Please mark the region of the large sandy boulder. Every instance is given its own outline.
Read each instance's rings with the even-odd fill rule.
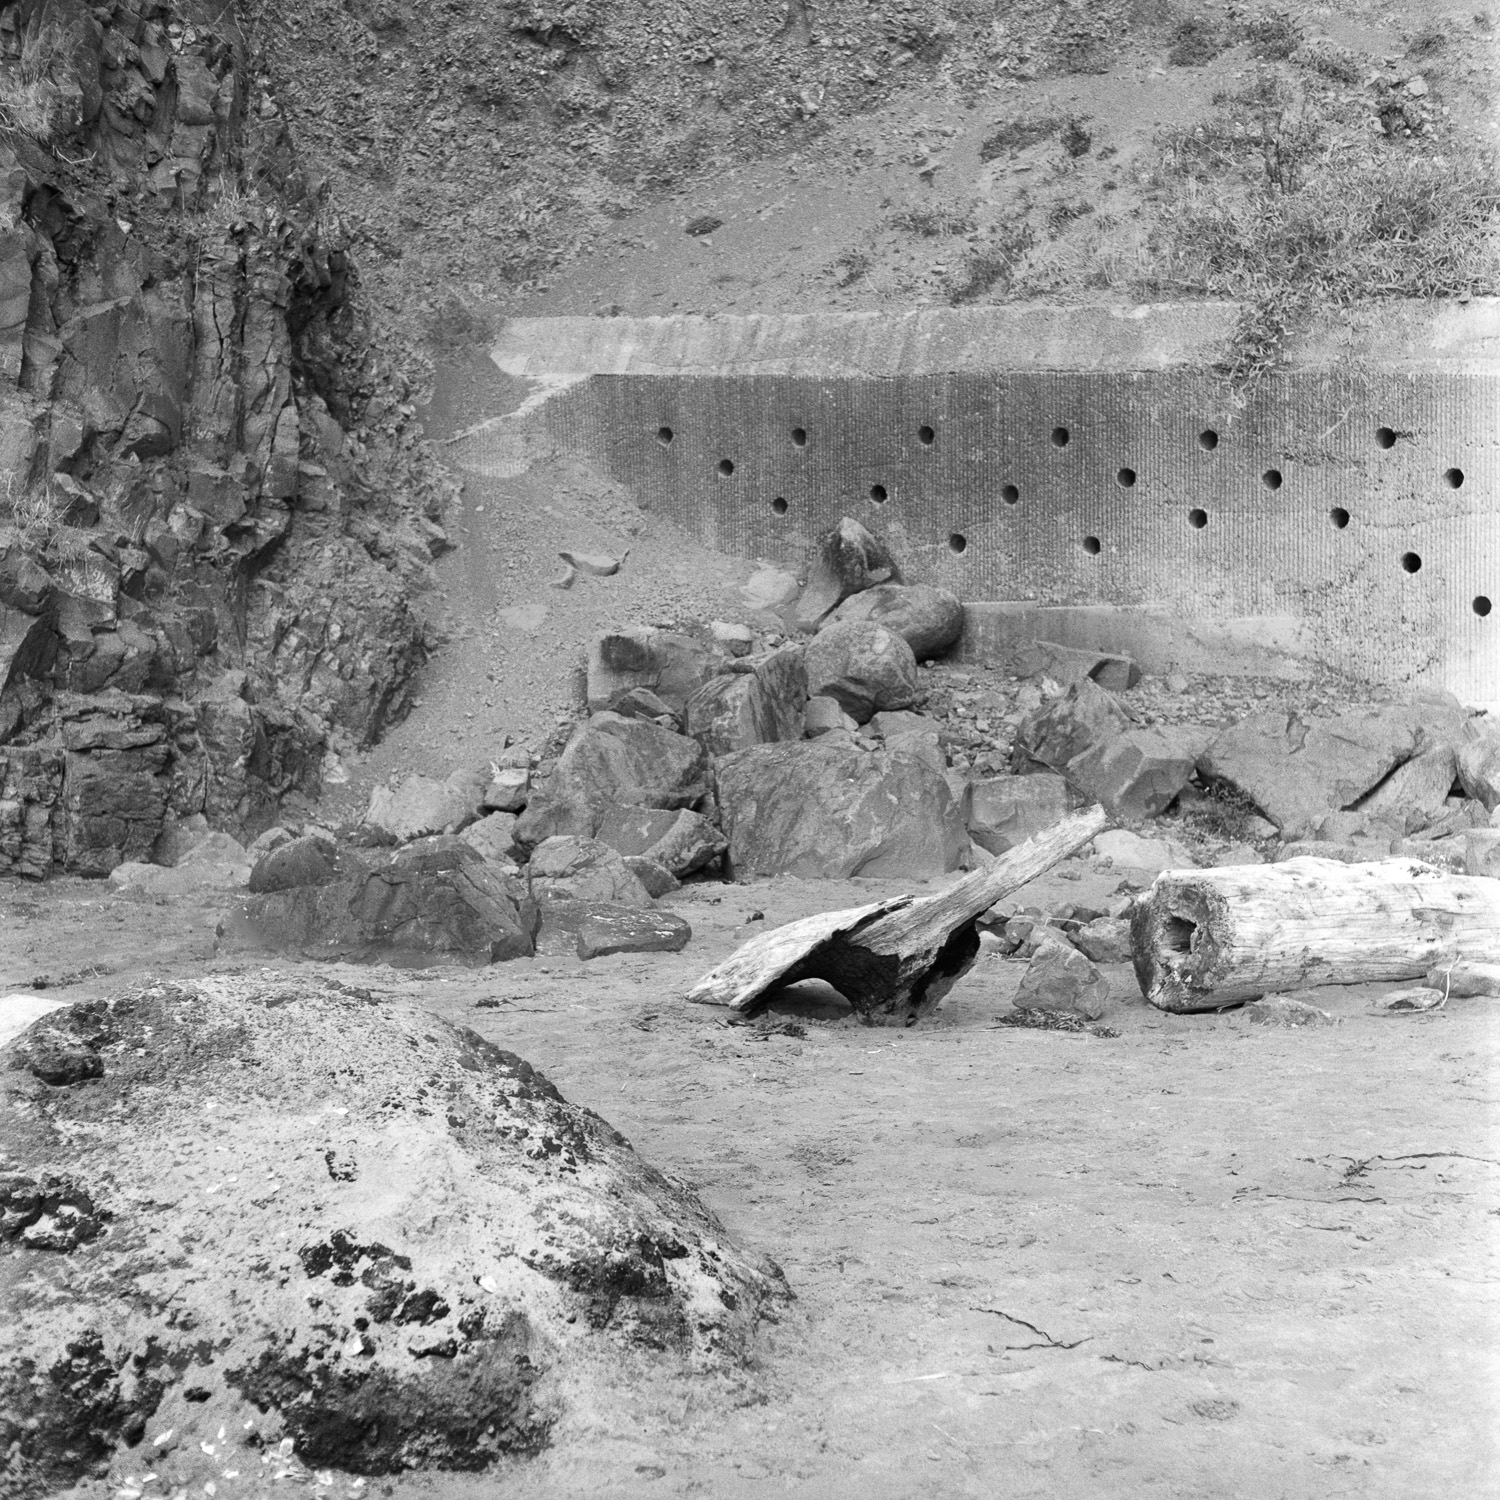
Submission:
[[[958,641],[963,626],[963,607],[957,596],[933,585],[884,583],[853,595],[840,604],[831,618],[833,622],[868,621],[882,625],[903,637],[919,661],[942,655]]]
[[[866,752],[842,735],[833,734],[814,740],[754,747],[723,758],[717,766],[721,817],[729,845],[728,858],[735,877],[784,873],[810,878],[846,878],[854,875],[925,878],[958,870],[971,856],[969,839],[945,778],[921,752],[903,749]]]
[[[105,1494],[150,1471],[156,1493],[258,1493],[326,1468],[373,1476],[419,1469],[475,1470],[546,1449],[558,1425],[620,1420],[621,1393],[695,1374],[701,1400],[718,1376],[751,1356],[761,1316],[788,1294],[778,1268],[740,1253],[694,1194],[658,1174],[596,1113],[570,1104],[522,1059],[409,1003],[372,1003],[335,986],[220,976],[183,987],[165,983],[43,1016],[0,1052],[0,1302],[0,1435],[7,1447],[5,1494],[27,1500],[96,1475]]]

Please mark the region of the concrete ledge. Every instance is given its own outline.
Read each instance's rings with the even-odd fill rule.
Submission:
[[[1211,369],[1221,360],[1243,308],[1228,301],[1137,305],[1012,305],[963,309],[925,308],[901,312],[814,313],[797,315],[515,318],[505,324],[490,357],[509,376],[533,378],[599,375],[763,375],[833,377],[1048,371],[1110,373]],[[1377,364],[1381,370],[1474,372],[1500,369],[1500,299],[1476,299],[1467,304],[1395,302],[1320,321],[1289,350],[1288,368],[1307,370]]]
[[[1049,606],[1023,601],[965,603],[963,631],[954,655],[957,660],[1028,670],[1026,660],[1035,641],[1047,641],[1074,648],[1130,656],[1146,673],[1163,674],[1175,670],[1236,676],[1307,677],[1307,625],[1289,616],[1252,616],[1206,622],[1147,607],[1090,605]]]

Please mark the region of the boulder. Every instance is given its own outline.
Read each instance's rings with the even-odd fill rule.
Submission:
[[[1090,921],[1069,936],[1076,948],[1094,963],[1128,963],[1132,956],[1129,921],[1119,918],[1104,916]]]
[[[571,951],[584,960],[620,953],[680,952],[691,939],[691,926],[677,914],[657,909],[649,910],[589,900],[549,898],[540,902],[541,924],[538,939],[538,950],[549,956],[562,956]]]
[[[816,695],[808,698],[804,711],[804,735],[808,738],[814,738],[836,731],[855,732],[859,727],[855,720],[847,714],[834,698]]]
[[[640,881],[652,898],[656,899],[679,888],[681,883],[669,869],[654,858],[642,855],[622,855],[623,863]]]
[[[449,961],[473,966],[533,954],[536,908],[523,888],[486,863],[479,852],[457,836],[422,839],[397,850],[340,848],[334,880],[319,886],[289,888],[250,896],[225,922],[225,944],[231,948],[265,949],[322,958],[416,966]]]
[[[919,661],[942,655],[956,643],[962,630],[963,612],[961,601],[948,591],[926,584],[907,585],[888,583],[873,586],[844,600],[832,614],[832,622],[865,621],[880,624],[904,638]]]
[[[572,1105],[524,1060],[408,1001],[352,994],[335,981],[219,975],[188,985],[159,983],[43,1016],[0,1052],[0,1107],[7,1127],[0,1195],[8,1286],[26,1293],[0,1332],[0,1407],[5,1413],[12,1495],[44,1495],[87,1481],[107,1493],[131,1488],[144,1470],[163,1495],[225,1488],[224,1470],[239,1470],[249,1491],[278,1477],[313,1490],[316,1471],[398,1479],[412,1469],[478,1471],[545,1451],[556,1432],[624,1425],[632,1401],[662,1399],[683,1379],[732,1385],[757,1352],[757,1328],[789,1295],[777,1267],[745,1256],[689,1188],[658,1173],[596,1112]]]
[[[1358,805],[1362,813],[1400,824],[1402,833],[1418,833],[1434,824],[1446,812],[1446,801],[1458,776],[1456,756],[1450,745],[1442,744],[1416,755],[1399,766]]]
[[[1142,821],[1158,815],[1168,807],[1195,775],[1197,754],[1203,748],[1201,737],[1155,728],[1131,729],[1095,743],[1066,763],[1066,778],[1089,799],[1101,802],[1113,817],[1125,821]]]
[[[1469,829],[1463,836],[1465,874],[1500,878],[1500,828]]]
[[[756,744],[801,738],[804,727],[803,711],[807,698],[807,676],[801,647],[791,646],[772,653],[749,671],[712,678],[687,701],[684,718],[686,733],[698,740],[713,757]]]
[[[597,838],[625,856],[639,856],[654,860],[677,878],[697,871],[719,857],[726,850],[727,842],[717,828],[702,815],[685,809],[673,810],[616,807],[606,810],[597,832]]]
[[[1222,732],[1199,757],[1198,768],[1203,775],[1230,783],[1251,800],[1289,838],[1303,837],[1320,815],[1350,807],[1400,765],[1424,748],[1421,718],[1416,710],[1386,707],[1349,711],[1328,719],[1304,721],[1295,715],[1271,711],[1259,713]]]
[[[1110,693],[1086,677],[1071,684],[1063,693],[1046,700],[1024,717],[1016,729],[1012,764],[1019,770],[1038,763],[1064,775],[1070,761],[1100,745],[1104,745],[1132,728],[1132,721]]]
[[[497,810],[467,827],[459,837],[477,851],[486,861],[501,866],[516,865],[521,853],[516,844],[517,814]]]
[[[1469,720],[1465,725],[1455,749],[1457,774],[1466,797],[1480,801],[1488,812],[1500,807],[1500,725],[1486,716]]]
[[[786,572],[768,566],[755,570],[738,591],[746,608],[756,614],[778,616],[796,602],[801,590],[797,578]]]
[[[595,839],[574,837],[555,837],[546,840],[533,850],[529,867],[531,889],[534,896],[564,896],[575,900],[599,902],[639,908],[651,908],[652,898],[640,880],[624,863],[622,856],[608,845]]]
[[[587,703],[592,711],[611,708],[616,699],[637,688],[649,689],[667,704],[672,713],[681,715],[688,698],[722,669],[723,656],[691,636],[644,627],[638,627],[597,637],[591,647],[587,667]]]
[[[243,889],[249,881],[253,870],[244,849],[232,836],[224,833],[208,833],[172,867],[126,860],[109,872],[108,883],[119,893],[140,900],[169,899],[211,892]]]
[[[757,746],[723,758],[717,765],[721,818],[729,844],[728,860],[735,877],[784,873],[809,878],[845,878],[856,875],[919,878],[937,876],[961,868],[969,857],[969,841],[945,779],[920,755],[904,749],[866,751],[839,734],[815,740]]]
[[[456,832],[481,816],[484,809],[486,779],[481,772],[459,770],[442,781],[417,774],[409,775],[397,788],[375,787],[364,822],[388,834],[399,843],[430,835]]]
[[[1109,995],[1109,983],[1087,956],[1063,940],[1043,942],[1032,955],[1022,976],[1014,1001],[1017,1008],[1070,1013],[1095,1021],[1103,1012]]]
[[[890,711],[874,714],[866,728],[882,740],[887,749],[903,749],[922,756],[941,774],[947,771],[947,762],[942,748],[940,724],[924,715],[907,711]],[[964,814],[960,803],[960,815]]]
[[[805,650],[808,694],[833,698],[857,723],[864,724],[878,711],[909,708],[921,697],[915,656],[904,640],[881,625],[865,622],[835,623],[819,633]]]
[[[255,861],[249,876],[249,890],[255,894],[326,884],[337,877],[337,848],[333,841],[325,836],[316,834],[279,840]]]
[[[611,804],[661,808],[689,808],[703,801],[710,792],[708,758],[702,746],[693,739],[646,721],[604,712],[596,713],[577,727],[559,759],[551,790],[560,787],[598,810]]]
[[[649,720],[674,731],[682,731],[685,708],[675,709],[651,689],[638,687],[630,689],[614,699],[611,710],[623,717]]]
[[[606,808],[613,806],[664,808],[691,807],[706,800],[710,792],[708,755],[699,742],[647,720],[627,718],[612,712],[599,712],[577,725],[560,758],[553,776],[541,791],[532,794],[518,825],[516,839],[527,848],[555,835],[592,837]]]
[[[1048,772],[1029,775],[1012,775],[976,780],[970,784],[967,813],[969,835],[976,844],[993,854],[1000,854],[1060,821],[1069,813],[1069,797],[1067,783],[1063,777]]]
[[[843,600],[877,584],[900,581],[899,570],[885,545],[857,521],[845,516],[838,525],[819,539],[810,560],[808,580],[797,603],[796,622],[800,629],[809,631],[817,628]]]
[[[530,772],[528,767],[496,768],[491,774],[482,796],[482,808],[495,812],[515,814],[524,809],[528,798],[530,786]]]
[[[1148,883],[1164,870],[1196,867],[1197,862],[1188,851],[1170,840],[1144,838],[1127,830],[1109,830],[1095,838],[1092,845],[1095,857],[1115,869],[1124,870],[1137,879]]]

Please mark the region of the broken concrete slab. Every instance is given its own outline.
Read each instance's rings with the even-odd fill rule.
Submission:
[[[866,751],[839,734],[814,740],[757,746],[723,758],[717,765],[719,802],[731,869],[736,877],[784,873],[809,878],[847,878],[852,876],[929,877],[960,869],[968,857],[969,840],[944,778],[923,756],[904,750]]]
[[[834,623],[820,632],[806,648],[807,689],[811,696],[832,697],[857,723],[864,724],[878,711],[905,709],[919,701],[921,694],[916,658],[902,637],[873,622]]]
[[[1036,640],[1019,647],[1006,665],[1017,676],[1047,676],[1066,686],[1088,677],[1110,692],[1123,692],[1140,682],[1141,669],[1129,656],[1066,646],[1046,640]]]

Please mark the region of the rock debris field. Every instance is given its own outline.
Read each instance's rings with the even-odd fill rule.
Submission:
[[[1443,696],[1374,699],[1339,680],[1145,678],[1129,658],[1035,642],[999,666],[954,661],[964,610],[940,589],[906,583],[878,540],[849,519],[816,544],[802,580],[764,567],[741,586],[737,617],[602,632],[586,655],[586,705],[554,731],[448,775],[390,774],[346,822],[288,818],[245,845],[194,817],[167,827],[150,860],[5,891],[3,1252],[6,1479],[15,1494],[334,1494],[995,1493],[1215,1493],[1225,1471],[1291,1495],[1484,1493],[1495,1455],[1485,1392],[1494,1322],[1494,999],[1500,992],[1500,730]],[[876,930],[924,911],[939,925],[914,990],[885,1005]]]

